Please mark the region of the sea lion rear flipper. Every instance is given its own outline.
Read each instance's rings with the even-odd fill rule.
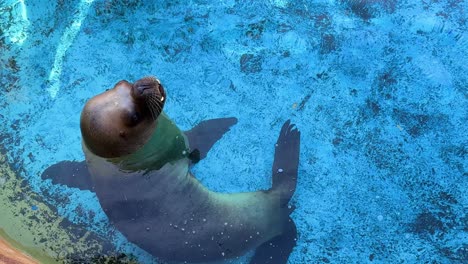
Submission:
[[[286,206],[293,194],[296,188],[298,171],[300,144],[300,133],[296,127],[288,121],[286,121],[281,130],[279,137],[275,146],[275,152],[274,161],[272,169],[272,190],[280,192],[282,202],[281,206]]]
[[[286,207],[294,192],[296,187],[299,161],[300,139],[300,133],[296,127],[288,120],[283,125],[275,147],[275,153],[272,171],[272,191],[280,193],[280,207]],[[284,228],[284,232],[280,235],[275,237],[259,246],[249,264],[261,264],[266,263],[273,264],[284,264],[288,262],[289,256],[296,244],[297,230],[294,221],[289,217]],[[292,207],[286,212],[291,213],[294,208]]]
[[[229,129],[233,125],[237,123],[237,118],[231,117],[229,118],[223,118],[207,120],[201,122],[196,126],[190,130],[185,132],[188,139],[190,148],[192,151],[190,157],[193,163],[195,163],[204,158],[205,158],[208,152],[211,148]]]
[[[74,188],[78,188],[82,190],[88,190],[93,191],[91,176],[88,170],[87,166],[86,161],[79,162],[75,161],[62,161],[49,167],[42,173],[41,178],[44,179],[51,179],[53,184],[62,184]]]
[[[254,255],[250,261],[250,264],[284,264],[288,263],[289,256],[293,249],[296,245],[297,237],[297,230],[295,224],[291,218],[289,218],[286,224],[284,232],[280,235],[275,237],[259,246],[256,250]]]

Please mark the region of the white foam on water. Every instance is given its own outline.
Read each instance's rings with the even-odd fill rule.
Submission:
[[[13,3],[14,9],[14,13],[13,14],[15,18],[13,22],[14,23],[6,34],[11,42],[21,46],[28,37],[27,32],[30,22],[28,18],[27,9],[26,10],[25,0],[18,0],[14,5]],[[0,12],[4,12],[3,11],[0,7]]]
[[[287,0],[271,0],[271,2],[270,0],[271,4],[277,7],[284,8],[287,6],[288,2]]]
[[[89,8],[95,0],[82,0],[78,6],[77,11],[71,21],[70,25],[66,28],[64,33],[61,38],[58,46],[56,52],[54,63],[49,75],[49,85],[47,90],[52,98],[55,98],[57,94],[60,89],[60,78],[62,71],[63,62],[67,51],[72,44],[77,35],[81,28],[82,23],[87,16]]]

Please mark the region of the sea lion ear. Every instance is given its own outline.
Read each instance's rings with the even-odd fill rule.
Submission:
[[[94,191],[94,189],[89,171],[87,165],[85,161],[80,162],[74,161],[62,161],[49,167],[42,173],[41,177],[43,180],[47,179],[51,179],[53,184],[60,184],[65,185],[72,188],[77,188],[81,190],[85,190]]]

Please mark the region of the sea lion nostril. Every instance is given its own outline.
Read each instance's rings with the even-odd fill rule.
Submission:
[[[147,84],[142,84],[136,87],[136,88],[141,95],[145,90],[147,90],[153,88],[154,86]]]
[[[141,95],[147,90],[156,89],[158,85],[156,82],[146,78],[139,80],[133,85],[134,90],[135,89],[134,93]]]

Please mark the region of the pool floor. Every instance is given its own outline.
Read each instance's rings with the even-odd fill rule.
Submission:
[[[130,243],[109,223],[94,194],[45,181],[40,177],[43,170],[62,160],[83,160],[79,122],[81,110],[87,100],[122,79],[133,81],[148,75],[156,75],[165,86],[168,96],[165,110],[182,130],[188,130],[201,121],[221,117],[237,117],[239,121],[213,148],[207,157],[193,168],[193,174],[211,189],[223,192],[249,191],[269,188],[275,143],[283,122],[290,118],[302,132],[298,187],[292,202],[296,208],[292,216],[298,227],[298,241],[288,263],[462,263],[468,261],[468,203],[467,156],[468,36],[466,14],[468,7],[467,1],[330,0],[308,1],[271,0],[267,1],[177,1],[89,0],[51,1],[5,0],[0,3],[0,187],[0,209],[8,208],[12,218],[0,218],[0,227],[13,242],[21,236],[10,223],[15,220],[36,222],[28,231],[32,235],[30,244],[42,248],[37,223],[64,220],[68,226],[54,229],[63,239],[61,243],[74,252],[105,252],[133,256],[140,264],[157,262],[152,256]],[[43,249],[43,254],[64,260],[67,254]],[[96,248],[83,248],[73,241],[91,241]],[[249,255],[240,260],[231,260],[226,263],[245,263]]]

